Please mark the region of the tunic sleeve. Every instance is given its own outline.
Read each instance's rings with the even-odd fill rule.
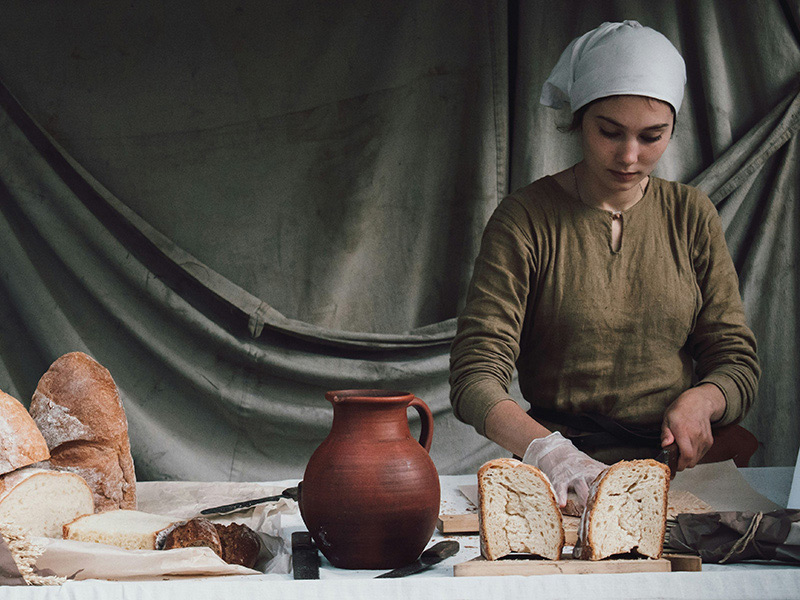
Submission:
[[[531,275],[534,269],[531,236],[525,234],[518,224],[528,218],[518,201],[513,196],[506,199],[499,205],[486,226],[464,309],[459,317],[457,332],[451,347],[450,364],[451,403],[456,417],[484,435],[484,422],[488,413],[497,403],[510,398],[508,392],[520,346],[520,335],[525,315]]]
[[[755,399],[760,370],[756,352],[756,342],[752,331],[746,326],[743,306],[738,287],[738,278],[725,239],[720,218],[710,200],[703,198],[707,209],[698,223],[692,257],[697,281],[702,297],[702,304],[698,314],[695,326],[687,341],[687,349],[697,362],[696,367],[699,383],[713,383],[725,394],[726,408],[722,418],[714,425],[726,425],[740,421],[746,414]]]

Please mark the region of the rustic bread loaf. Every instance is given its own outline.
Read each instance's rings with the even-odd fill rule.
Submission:
[[[26,467],[0,477],[0,521],[14,525],[34,536],[51,537],[61,537],[63,525],[82,515],[94,513],[94,502],[92,493],[85,481],[73,473],[53,471],[31,467]]]
[[[222,557],[223,549],[217,529],[214,524],[204,518],[196,518],[177,523],[159,533],[157,543],[159,549],[169,550],[174,548],[197,547],[207,547],[212,549],[217,555]]]
[[[222,559],[229,564],[238,564],[250,568],[255,567],[261,548],[261,541],[257,534],[249,527],[243,524],[233,523],[226,525],[214,523],[222,545]]]
[[[39,461],[46,460],[50,455],[44,438],[33,420],[21,402],[0,390],[0,475],[25,467]]]
[[[490,461],[483,465],[478,472],[480,542],[482,555],[489,560],[495,560],[511,553],[522,553],[533,554],[552,560],[559,560],[564,543],[564,532],[561,514],[550,481],[539,469],[516,460],[503,458]]]
[[[613,555],[633,552],[651,558],[660,558],[665,534],[670,471],[666,465],[651,459],[618,462],[599,475],[592,484],[586,507],[581,518],[578,541],[573,554],[576,558],[587,560],[599,560]]]
[[[158,533],[157,548],[167,550],[177,548],[208,546],[228,564],[237,564],[252,568],[256,563],[261,547],[260,538],[252,529],[242,524],[233,523],[226,525],[212,522],[202,517],[198,517],[187,521],[177,523]]]
[[[93,490],[97,512],[119,508],[134,509],[136,505],[135,474],[128,435],[127,420],[116,384],[108,370],[86,354],[74,352],[59,357],[41,378],[32,399],[30,412],[44,437],[51,454],[49,465],[56,469],[73,472],[84,478]]]
[[[171,527],[174,522],[174,518],[137,511],[127,510],[111,510],[80,517],[63,526],[63,539],[99,543],[117,546],[132,550],[155,550],[158,546],[157,542],[159,533]]]

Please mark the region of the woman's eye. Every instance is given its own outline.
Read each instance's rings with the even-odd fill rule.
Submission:
[[[611,131],[607,131],[601,128],[599,131],[600,131],[601,135],[602,135],[607,138],[614,138],[620,135],[616,132]]]
[[[659,135],[654,137],[650,136],[642,136],[642,140],[646,143],[653,143],[658,142],[661,138],[662,140],[662,135]]]

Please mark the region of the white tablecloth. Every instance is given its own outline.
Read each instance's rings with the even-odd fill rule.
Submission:
[[[628,598],[690,599],[701,598],[728,600],[732,598],[777,599],[800,598],[800,568],[775,565],[703,565],[703,572],[649,573],[589,575],[556,575],[521,577],[452,577],[452,565],[475,557],[479,554],[477,536],[456,536],[461,544],[460,552],[432,570],[402,579],[374,579],[377,571],[349,571],[334,568],[323,558],[320,581],[294,581],[290,575],[274,575],[138,582],[81,581],[50,588],[0,588],[0,599],[65,598],[105,600],[147,598],[170,600],[185,598],[196,600],[228,598],[242,600],[254,598],[287,600],[328,598],[441,600],[451,598],[483,600],[503,598],[515,599],[588,598],[594,600]],[[786,506],[793,469],[787,467],[741,469],[741,473],[751,485],[769,499],[782,506]],[[459,513],[468,507],[468,502],[456,489],[458,485],[474,483],[475,476],[442,476],[442,512]],[[292,531],[305,529],[298,513],[284,517],[284,536],[289,539]],[[269,483],[277,486],[296,484],[295,480]],[[433,541],[444,538],[437,532]]]

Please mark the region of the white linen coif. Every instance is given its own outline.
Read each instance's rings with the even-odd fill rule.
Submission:
[[[594,100],[615,95],[634,95],[650,97],[670,103],[677,113],[681,106],[686,78],[685,64],[679,52],[664,35],[633,20],[627,20],[620,23],[605,22],[597,28],[573,40],[564,51],[543,87],[540,99],[541,104],[558,109],[569,104],[573,112]]]

